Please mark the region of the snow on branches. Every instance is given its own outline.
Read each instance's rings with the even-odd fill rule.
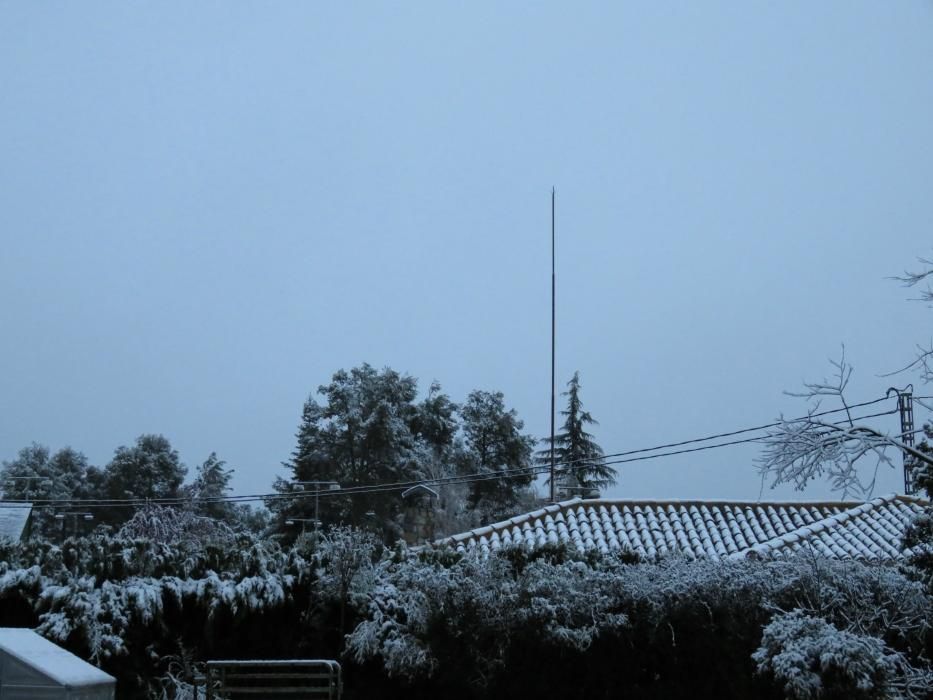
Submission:
[[[809,616],[799,609],[777,616],[765,627],[761,645],[752,656],[759,674],[770,674],[784,689],[785,697],[797,700],[816,700],[830,693],[834,696],[853,698],[891,698],[891,682],[896,674],[899,655],[889,651],[882,640],[876,637],[839,630],[821,618]]]
[[[930,457],[903,443],[899,438],[883,433],[852,416],[853,407],[846,401],[845,393],[854,368],[846,362],[844,346],[841,359],[830,361],[835,370],[834,376],[819,382],[805,383],[803,392],[786,392],[789,396],[802,397],[810,402],[807,416],[799,419],[780,419],[778,425],[763,438],[764,448],[758,463],[763,480],[770,479],[772,487],[785,483],[792,484],[798,490],[802,490],[814,479],[828,477],[833,490],[842,492],[843,498],[853,495],[864,498],[870,497],[876,484],[879,469],[883,464],[893,468],[892,450],[905,451],[927,464]],[[844,415],[844,420],[836,421],[824,416],[829,412],[820,410],[825,397],[837,399],[842,407],[831,413]],[[862,465],[868,463],[868,468],[863,470]]]
[[[137,510],[116,534],[118,538],[131,540],[143,539],[162,544],[198,545],[207,542],[228,546],[233,545],[236,539],[234,531],[221,520],[197,515],[191,510],[160,506],[156,504],[149,504]]]
[[[929,280],[933,274],[933,259],[920,258],[919,262],[925,267],[917,272],[905,271],[904,275],[893,278],[901,282],[907,287],[914,287],[926,284],[925,288],[921,289],[920,296],[917,300],[933,304],[933,289],[929,285]],[[933,382],[933,343],[928,347],[917,345],[916,349],[917,353],[915,359],[900,371],[909,370],[919,370],[923,381],[927,383]]]

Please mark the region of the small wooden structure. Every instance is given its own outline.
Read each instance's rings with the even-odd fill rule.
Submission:
[[[206,662],[206,676],[196,684],[205,686],[207,700],[235,700],[239,698],[268,698],[287,697],[305,700],[339,700],[342,696],[342,678],[340,664],[334,660],[216,660]]]

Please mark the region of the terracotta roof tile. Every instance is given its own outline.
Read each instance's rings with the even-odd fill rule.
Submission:
[[[573,499],[442,540],[461,550],[478,549],[486,551],[515,546],[538,547],[547,544],[564,543],[583,551],[596,549],[601,552],[628,550],[649,558],[674,553],[717,559],[751,557],[781,557],[808,547],[824,556],[839,559],[889,560],[902,556],[901,539],[911,519],[922,511],[925,502],[910,497],[892,495],[861,503],[763,503],[704,501],[645,501],[598,499],[589,500]]]

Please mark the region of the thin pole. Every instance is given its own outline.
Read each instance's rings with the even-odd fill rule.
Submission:
[[[550,443],[550,502],[555,502],[556,485],[555,480],[555,355],[556,333],[556,281],[555,250],[555,190],[552,186],[552,205],[551,209],[552,219],[552,310],[551,347],[551,388]]]

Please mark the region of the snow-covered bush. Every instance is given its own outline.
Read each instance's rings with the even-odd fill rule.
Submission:
[[[384,560],[376,570],[365,618],[347,638],[347,652],[359,662],[379,657],[389,675],[413,678],[433,675],[439,665],[455,656],[458,665],[484,677],[503,669],[514,638],[519,635],[538,639],[541,643],[583,651],[602,633],[617,631],[626,623],[626,616],[618,611],[619,601],[611,573],[596,571],[577,560],[558,564],[542,559],[515,567],[508,557],[485,558],[479,555],[451,556],[440,553],[431,553],[423,560],[409,558],[398,561]]]
[[[901,661],[897,667],[884,667],[884,688],[905,687],[906,659],[923,660],[933,613],[923,587],[889,567],[819,560],[806,556],[778,561],[715,562],[672,557],[651,563],[631,564],[628,558],[585,559],[564,554],[537,558],[512,552],[488,557],[429,550],[419,558],[386,559],[375,568],[375,580],[359,625],[347,638],[347,653],[358,664],[378,662],[389,676],[431,686],[437,694],[472,696],[464,688],[504,695],[506,688],[555,692],[570,671],[608,692],[619,684],[650,683],[659,697],[684,691],[687,678],[728,698],[769,692],[766,678],[757,679],[751,656],[774,612],[797,608],[858,640],[874,640]]]
[[[117,532],[117,538],[128,540],[144,539],[152,542],[177,546],[202,546],[207,543],[229,546],[233,545],[236,539],[235,533],[227,524],[220,520],[198,515],[189,509],[168,507],[155,504],[150,504],[137,510],[131,518]]]
[[[821,618],[810,616],[799,610],[778,615],[765,627],[761,645],[753,654],[758,673],[770,675],[783,688],[786,697],[796,700],[810,700],[851,699],[878,700],[895,697],[891,683],[897,672],[898,655],[887,649],[883,641],[876,637],[840,630]]]
[[[158,684],[167,671],[165,661],[183,645],[196,661],[234,656],[258,658],[338,658],[344,663],[349,697],[355,686],[359,698],[404,693],[414,697],[463,698],[540,695],[578,696],[583,682],[589,697],[613,697],[623,692],[646,698],[676,697],[688,692],[725,698],[782,697],[785,691],[772,672],[756,674],[755,650],[762,646],[762,630],[786,610],[796,610],[858,640],[876,640],[894,664],[885,689],[918,698],[932,685],[926,660],[933,650],[933,613],[925,586],[890,567],[804,556],[774,561],[715,562],[673,557],[638,563],[625,556],[584,556],[564,550],[516,551],[485,557],[443,549],[385,552],[378,540],[357,531],[339,529],[300,538],[286,550],[275,541],[246,536],[227,548],[208,543],[179,545],[97,534],[56,545],[38,542],[5,546],[0,563],[0,623],[31,626],[119,677],[122,696],[138,697],[170,687],[182,693],[189,679],[172,670],[176,683]]]
[[[615,589],[613,572],[591,568],[582,562],[553,563],[538,560],[527,567],[517,582],[516,621],[521,625],[537,632],[543,640],[578,651],[585,651],[601,633],[614,633],[624,628],[628,621],[627,615],[622,611],[622,592]]]

